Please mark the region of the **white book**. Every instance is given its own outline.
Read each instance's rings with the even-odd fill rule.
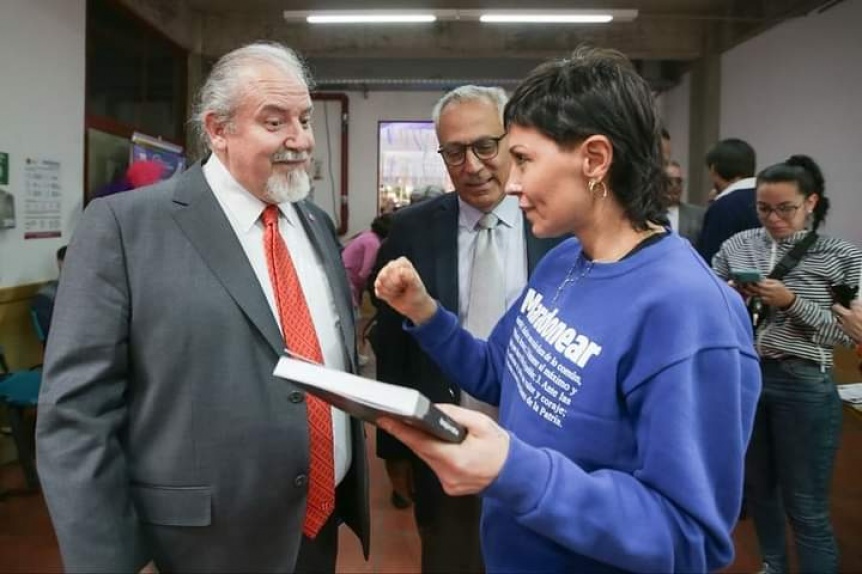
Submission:
[[[329,368],[303,360],[281,357],[272,374],[291,382],[337,408],[358,418],[375,424],[380,417],[387,416],[401,420],[445,441],[459,443],[466,437],[466,429],[432,404],[428,398],[414,389],[385,383]]]

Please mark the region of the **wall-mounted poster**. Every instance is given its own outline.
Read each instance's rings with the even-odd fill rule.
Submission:
[[[61,220],[62,190],[60,182],[60,162],[55,160],[27,158],[25,163],[24,178],[23,214],[24,239],[53,238],[61,237]]]

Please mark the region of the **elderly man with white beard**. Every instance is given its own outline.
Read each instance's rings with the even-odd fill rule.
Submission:
[[[340,522],[357,532],[367,556],[369,529],[367,474],[364,437],[360,423],[271,374],[284,349],[336,369],[355,370],[356,360],[350,293],[334,228],[327,215],[305,199],[310,187],[306,169],[314,143],[311,127],[312,106],[306,73],[294,52],[278,44],[257,43],[233,51],[218,61],[202,89],[195,121],[212,155],[179,176],[154,186],[93,201],[86,210],[69,247],[45,363],[37,432],[40,477],[67,571],[96,572],[221,571],[268,572],[334,572]]]

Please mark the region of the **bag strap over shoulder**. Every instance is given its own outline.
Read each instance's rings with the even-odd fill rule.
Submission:
[[[778,262],[768,276],[771,279],[780,280],[796,266],[818,237],[816,232],[813,230],[807,234]]]

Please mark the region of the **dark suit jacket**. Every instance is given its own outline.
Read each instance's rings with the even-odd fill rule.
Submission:
[[[449,193],[429,201],[423,202],[397,213],[388,237],[381,247],[376,268],[380,269],[387,262],[402,256],[407,257],[416,268],[430,295],[439,301],[442,306],[456,313],[459,309],[458,260],[458,201],[455,193]],[[403,317],[386,305],[381,303],[377,328],[377,377],[382,381],[415,388],[430,398],[432,402],[456,403],[460,401],[460,388],[444,377],[437,365],[422,351],[412,337],[402,329]],[[411,459],[415,462],[416,517],[420,525],[432,517],[437,497],[444,495],[438,481],[429,468],[412,455],[406,447],[387,433],[379,431],[377,435],[377,455],[385,459]],[[529,224],[525,220],[525,232],[529,275],[544,254],[558,243],[561,239],[538,239],[531,233]]]
[[[280,330],[244,252],[197,164],[184,174],[155,186],[92,201],[86,210],[69,247],[47,349],[37,428],[38,463],[42,484],[67,571],[135,572],[152,558],[162,571],[292,572],[299,547],[306,502],[309,459],[306,405],[302,391],[271,373],[284,346]],[[349,364],[356,365],[350,295],[332,223],[321,209],[303,201],[295,207],[315,249],[323,260],[341,320],[340,330]],[[369,530],[365,441],[361,424],[352,420],[353,463],[337,494],[337,513],[358,533],[367,553]]]
[[[697,246],[702,227],[705,212],[705,208],[703,207],[687,203],[680,203],[679,208],[679,218],[678,231],[679,235],[687,239],[693,246]]]
[[[761,226],[756,210],[756,188],[737,189],[723,197],[716,200],[707,208],[697,249],[708,265],[712,266],[712,259],[721,247],[722,243],[737,233],[749,229]]]

